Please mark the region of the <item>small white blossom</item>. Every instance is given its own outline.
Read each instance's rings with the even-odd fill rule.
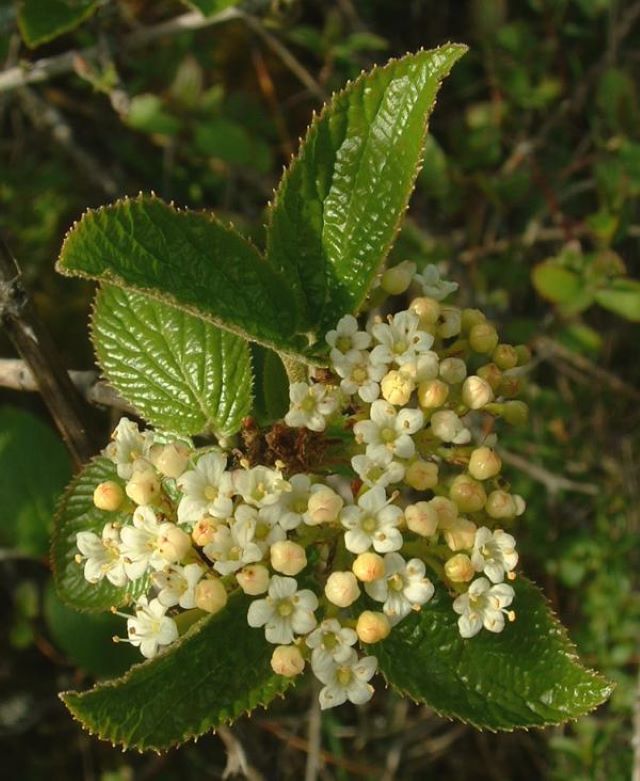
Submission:
[[[184,609],[190,609],[196,607],[196,587],[205,571],[197,562],[184,566],[174,565],[154,574],[152,578],[154,584],[159,591],[157,598],[162,605],[167,608],[178,605]]]
[[[150,659],[157,654],[160,646],[168,645],[178,638],[178,631],[175,621],[165,615],[167,608],[161,604],[158,599],[153,599],[149,602],[146,597],[141,597],[136,604],[135,617],[129,617],[127,621],[127,629],[129,642],[135,647],[139,647],[143,656]]]
[[[336,411],[338,404],[335,388],[318,383],[312,385],[302,382],[290,384],[289,393],[291,406],[284,419],[287,426],[294,427],[305,427],[310,430],[318,432],[325,431],[327,419]]]
[[[423,294],[438,301],[442,301],[449,295],[457,290],[459,286],[454,282],[449,282],[440,278],[440,274],[436,265],[430,264],[424,268],[423,273],[414,275],[414,279],[422,288]]]
[[[406,562],[399,553],[390,553],[385,556],[385,576],[379,580],[364,584],[365,588],[370,597],[379,602],[383,602],[383,611],[389,619],[391,625],[395,625],[413,610],[417,610],[424,604],[430,600],[434,593],[434,587],[431,581],[425,575],[425,563],[415,558]]]
[[[415,452],[415,445],[410,436],[422,428],[424,421],[424,416],[421,410],[405,408],[398,411],[394,406],[383,400],[378,400],[372,404],[370,412],[370,420],[359,421],[354,427],[354,432],[357,441],[367,443],[367,455],[375,459],[380,454],[388,451],[398,458],[411,458]]]
[[[501,529],[492,531],[486,527],[481,527],[476,532],[471,560],[476,572],[483,572],[493,584],[502,582],[506,573],[512,572],[516,565],[519,557],[515,549],[515,538]]]
[[[290,484],[284,480],[280,471],[263,466],[257,466],[252,468],[233,471],[233,485],[235,490],[249,506],[260,508],[276,504],[282,494],[291,490]]]
[[[312,665],[332,660],[339,663],[350,658],[351,654],[351,648],[357,640],[357,634],[353,629],[342,626],[338,619],[326,619],[306,637],[305,641],[307,646],[312,650]]]
[[[230,521],[230,526],[223,524],[218,525],[215,530],[211,541],[203,547],[203,552],[214,564],[214,569],[222,575],[228,575],[237,571],[247,564],[253,563],[261,560],[263,556],[263,550],[255,539],[255,534],[257,522],[256,511],[242,504],[236,511],[236,517]]]
[[[386,449],[377,451],[375,457],[363,454],[355,456],[351,459],[351,464],[353,469],[365,485],[372,487],[376,485],[386,487],[391,484],[399,482],[403,479],[405,473],[405,469],[404,465],[393,459],[393,454]]]
[[[483,627],[492,632],[501,632],[505,624],[505,615],[512,621],[515,617],[514,613],[505,609],[512,603],[515,596],[513,588],[504,582],[493,586],[487,578],[481,577],[471,583],[468,592],[457,597],[453,604],[454,611],[459,614],[458,625],[460,633],[463,638],[469,638],[475,636]]]
[[[249,625],[255,628],[265,626],[265,635],[268,642],[278,645],[287,645],[293,642],[295,634],[305,635],[314,629],[317,623],[314,613],[318,606],[317,596],[308,589],[298,590],[296,579],[275,575],[271,578],[267,598],[253,601],[249,608],[247,618]]]
[[[448,410],[443,410],[434,413],[431,418],[431,427],[433,434],[444,442],[450,442],[456,444],[467,444],[471,439],[471,433],[469,429],[465,427],[462,421],[455,412]]]
[[[142,433],[134,422],[123,416],[112,434],[112,441],[104,451],[105,455],[115,463],[118,476],[127,481],[132,477],[134,464],[147,456],[151,441],[151,436],[148,432]]]
[[[218,518],[227,518],[232,512],[232,486],[230,473],[226,471],[227,461],[226,456],[219,453],[211,452],[200,457],[194,469],[183,473],[177,480],[177,485],[183,495],[178,506],[178,522],[183,523],[197,522],[204,515],[208,514]]]
[[[339,321],[335,330],[328,331],[325,338],[331,349],[330,356],[333,363],[338,362],[352,351],[359,351],[367,349],[371,342],[371,338],[370,334],[358,330],[358,324],[356,318],[351,315],[345,315]]]
[[[357,705],[362,704],[370,700],[375,690],[369,682],[377,668],[377,659],[373,656],[368,656],[360,659],[352,648],[348,657],[339,662],[326,656],[315,662],[312,657],[312,669],[316,677],[325,685],[320,692],[319,697],[320,705],[322,709],[338,706],[348,700]]]
[[[86,557],[84,568],[84,578],[91,583],[97,583],[105,576],[114,586],[123,587],[128,579],[125,570],[125,563],[120,548],[120,536],[117,528],[112,523],[107,523],[103,529],[101,537],[90,531],[79,532],[76,537],[76,543],[82,557]]]
[[[372,545],[379,554],[399,550],[403,542],[402,535],[397,527],[403,518],[403,512],[398,506],[391,504],[387,499],[385,489],[379,485],[370,489],[359,498],[357,506],[352,505],[345,508],[341,515],[341,523],[348,530],[345,534],[345,547],[352,553],[359,554],[369,550]]]
[[[371,329],[373,335],[378,343],[371,352],[370,359],[372,363],[385,365],[394,364],[401,366],[407,363],[415,362],[420,354],[429,351],[433,343],[434,339],[432,335],[419,329],[419,318],[417,314],[408,310],[397,313],[391,320],[389,324],[377,323]]]
[[[380,394],[380,381],[385,373],[385,365],[373,364],[369,359],[369,354],[362,351],[353,351],[342,359],[334,362],[334,369],[341,378],[340,389],[343,393],[350,396],[356,394],[365,402],[370,403],[376,400]]]
[[[311,493],[311,478],[305,474],[296,474],[288,480],[291,487],[290,491],[280,494],[276,503],[263,508],[260,513],[261,517],[267,519],[269,523],[276,523],[287,532],[299,526],[307,510],[309,498]]]
[[[163,569],[167,563],[159,549],[163,535],[167,527],[173,524],[159,522],[155,513],[149,506],[138,506],[133,515],[133,525],[124,526],[121,530],[121,550],[125,563],[125,570],[129,579],[136,580],[143,576],[149,566],[158,571]]]

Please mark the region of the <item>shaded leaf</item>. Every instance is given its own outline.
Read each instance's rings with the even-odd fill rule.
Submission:
[[[228,8],[236,6],[240,4],[241,0],[183,0],[186,4],[202,12],[203,15],[208,16],[218,13]]]
[[[35,47],[56,37],[76,27],[96,10],[97,4],[96,0],[21,0],[18,7],[18,22],[21,34],[28,46]]]
[[[557,304],[563,304],[570,303],[581,294],[583,287],[582,280],[575,272],[551,262],[543,262],[534,267],[532,274],[532,279],[534,286],[539,294],[550,302]]]
[[[625,278],[613,280],[609,288],[598,290],[595,295],[595,300],[603,307],[633,322],[640,322],[640,281]]]

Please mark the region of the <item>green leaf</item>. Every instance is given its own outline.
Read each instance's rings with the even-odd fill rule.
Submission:
[[[160,97],[153,94],[146,93],[134,96],[131,100],[126,119],[127,124],[134,129],[151,134],[174,136],[179,133],[181,126],[180,122],[165,109],[164,104]]]
[[[0,506],[0,545],[31,556],[45,556],[48,549],[49,539],[56,500],[71,476],[70,460],[66,450],[52,429],[34,416],[18,409],[6,406],[0,408],[0,495],[2,499]]]
[[[87,212],[66,237],[57,266],[61,273],[92,278],[145,293],[266,345],[298,352],[307,344],[305,314],[300,301],[285,274],[270,267],[252,245],[233,229],[222,224],[211,215],[177,210],[153,196],[140,196],[135,199],[125,199],[98,210]]]
[[[595,295],[595,299],[597,303],[609,310],[633,322],[640,322],[640,281],[632,279],[622,278],[613,280],[609,288],[598,290]]]
[[[457,718],[480,728],[499,730],[559,724],[587,713],[606,700],[613,687],[599,675],[582,667],[564,629],[554,616],[539,589],[527,580],[519,579],[514,585],[516,596],[513,606],[517,614],[516,620],[497,635],[483,630],[477,636],[466,640],[460,637],[450,597],[442,591],[418,613],[411,615],[395,627],[387,640],[373,647],[382,673],[392,685],[414,699],[424,702],[442,715]]]
[[[28,46],[35,47],[60,35],[76,27],[96,10],[97,4],[96,0],[20,0],[18,14],[18,23],[23,39]]]
[[[232,7],[239,5],[242,0],[184,0],[186,4],[200,11],[204,16],[210,16]]]
[[[105,578],[96,585],[86,581],[83,574],[83,565],[76,562],[75,557],[78,552],[76,545],[76,534],[81,531],[92,531],[100,536],[106,522],[125,523],[130,516],[121,512],[107,512],[97,509],[93,502],[93,493],[96,485],[109,479],[123,484],[117,475],[115,465],[103,456],[92,461],[73,480],[62,497],[55,515],[51,552],[51,559],[55,585],[62,602],[73,608],[89,611],[105,611],[114,605],[118,606],[128,603],[146,591],[146,581],[144,577],[121,588],[114,586]]]
[[[558,265],[551,261],[546,261],[535,266],[532,272],[532,280],[535,288],[542,297],[555,304],[565,304],[570,303],[581,294],[583,287],[583,282],[575,272]]]
[[[273,647],[266,642],[263,633],[247,626],[246,614],[250,600],[242,594],[235,594],[221,613],[198,622],[176,643],[160,656],[136,666],[122,678],[100,685],[85,693],[68,692],[60,696],[71,712],[91,733],[127,748],[163,750],[214,729],[261,705],[265,705],[288,688],[292,680],[274,674],[269,664]]]
[[[346,313],[354,312],[362,305],[373,279],[387,256],[407,206],[420,165],[428,121],[441,81],[466,50],[465,46],[448,44],[435,50],[411,54],[364,74],[332,99],[310,127],[299,152],[281,182],[271,209],[268,231],[268,259],[290,279],[295,279],[305,298],[320,349],[324,349],[321,337]]]
[[[279,356],[271,350],[254,345],[251,350],[255,369],[255,389],[254,412],[260,425],[268,425],[279,419],[283,418],[289,407],[289,381],[283,364]]]
[[[194,435],[207,430],[224,437],[235,433],[250,409],[252,374],[248,344],[244,339],[222,330],[199,318],[142,294],[111,286],[104,286],[97,294],[92,324],[92,336],[99,363],[110,384],[152,424],[159,428],[185,435]]]

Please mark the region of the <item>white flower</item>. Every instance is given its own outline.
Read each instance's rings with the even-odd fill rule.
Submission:
[[[459,614],[458,625],[461,636],[465,638],[470,638],[477,634],[483,626],[488,630],[497,633],[503,630],[505,623],[505,615],[511,620],[515,619],[515,614],[505,609],[512,603],[515,593],[512,587],[502,582],[493,586],[487,578],[481,577],[474,581],[469,588],[468,592],[457,597],[453,604],[454,611]]]
[[[299,526],[307,510],[311,487],[311,481],[309,476],[305,474],[296,474],[288,480],[292,490],[285,493],[280,494],[276,503],[263,508],[260,512],[260,517],[265,519],[271,524],[277,523],[285,531],[293,530]]]
[[[484,573],[493,584],[504,581],[504,575],[514,569],[518,560],[518,555],[515,549],[515,538],[501,529],[492,531],[486,527],[481,527],[476,532],[471,560],[475,570]]]
[[[389,619],[391,625],[395,625],[413,610],[418,610],[424,604],[430,600],[434,593],[434,587],[431,581],[425,575],[425,564],[420,560],[415,558],[405,562],[401,555],[397,553],[388,553],[385,557],[385,576],[379,580],[364,584],[365,588],[370,597],[379,602],[383,602],[383,611]]]
[[[331,348],[330,357],[333,363],[339,361],[353,350],[358,351],[364,350],[368,348],[371,342],[371,338],[370,334],[358,330],[358,324],[356,318],[351,315],[345,315],[339,321],[335,330],[328,331],[325,338]]]
[[[391,484],[399,482],[403,479],[405,472],[405,467],[397,461],[393,460],[393,456],[391,452],[385,449],[377,451],[375,457],[367,455],[360,455],[354,456],[351,460],[351,464],[353,469],[358,475],[364,484],[370,487],[377,486],[386,487]]]
[[[386,553],[400,549],[403,542],[402,536],[397,527],[404,516],[402,510],[387,500],[385,489],[379,485],[370,489],[359,498],[357,507],[352,505],[345,508],[341,515],[341,523],[348,530],[345,534],[345,546],[350,552],[358,554],[365,552],[373,545],[374,549],[379,553]]]
[[[178,631],[175,621],[165,615],[167,608],[161,604],[158,599],[153,599],[149,602],[146,597],[141,597],[136,604],[135,617],[129,617],[127,621],[127,629],[129,642],[134,646],[139,647],[143,656],[150,658],[156,655],[160,646],[168,645],[178,638]]]
[[[204,573],[204,569],[196,562],[185,566],[174,565],[166,568],[162,571],[154,573],[152,579],[154,584],[159,591],[157,598],[162,605],[167,608],[178,605],[184,609],[190,609],[196,607],[196,599],[195,590],[198,583]]]
[[[124,566],[128,577],[133,581],[143,576],[149,566],[156,570],[162,570],[166,565],[166,561],[158,549],[167,527],[173,526],[173,524],[159,522],[153,510],[146,506],[138,506],[133,515],[133,525],[124,526],[121,530],[121,551],[125,562]]]
[[[233,471],[233,485],[235,490],[247,504],[259,508],[276,504],[279,500],[282,493],[290,491],[291,487],[289,483],[283,479],[281,472],[264,466],[257,466],[252,468]]]
[[[340,662],[325,656],[316,662],[312,659],[312,669],[317,678],[325,685],[320,692],[319,697],[321,709],[338,706],[348,700],[354,704],[362,704],[370,700],[374,690],[372,685],[368,683],[377,669],[377,659],[373,656],[369,656],[358,659],[356,652],[352,648],[349,656]]]
[[[312,666],[331,660],[339,663],[351,658],[351,648],[357,640],[357,634],[352,628],[343,627],[337,619],[332,618],[323,620],[320,625],[305,638],[306,645],[312,650]]]
[[[434,413],[431,418],[431,427],[433,434],[444,442],[451,442],[455,444],[467,444],[471,439],[471,434],[470,430],[466,428],[461,420],[456,413],[450,410],[443,410]]]
[[[408,310],[397,313],[391,320],[389,324],[377,323],[371,329],[373,335],[378,343],[371,352],[370,360],[374,364],[388,365],[394,363],[399,366],[412,362],[416,362],[419,355],[430,350],[434,340],[432,335],[419,329],[419,318],[417,314]]]
[[[380,387],[379,383],[385,373],[384,365],[370,363],[368,353],[361,351],[352,351],[341,360],[333,362],[336,373],[342,378],[340,385],[341,391],[347,395],[357,394],[363,401],[370,403],[376,400],[380,394]]]
[[[211,452],[200,457],[194,469],[184,473],[177,479],[177,485],[183,495],[178,507],[178,523],[196,522],[201,519],[203,515],[209,514],[218,518],[227,518],[232,512],[232,486],[230,473],[226,471],[227,461],[226,456],[219,453]]]
[[[147,432],[143,433],[139,431],[138,425],[124,416],[119,422],[111,436],[112,441],[104,451],[105,455],[115,463],[118,475],[125,480],[130,479],[133,473],[133,464],[142,459],[147,455],[151,442],[151,435]]]
[[[113,524],[107,523],[103,529],[101,537],[94,533],[87,531],[79,532],[76,537],[76,544],[82,555],[86,559],[84,567],[84,578],[91,583],[97,583],[105,576],[114,586],[123,587],[128,579],[125,570],[125,563],[120,550],[120,538],[118,530]]]
[[[424,268],[423,273],[414,275],[414,280],[421,285],[424,295],[431,297],[437,301],[441,301],[459,288],[458,284],[454,282],[449,282],[441,279],[437,266],[430,264]]]
[[[336,411],[338,402],[334,387],[318,383],[312,385],[302,382],[290,384],[289,393],[291,406],[284,419],[287,426],[294,427],[305,427],[310,430],[318,432],[324,431],[326,427],[326,419]]]
[[[370,420],[361,421],[355,424],[354,433],[358,442],[364,442],[368,444],[367,455],[375,459],[380,454],[388,451],[398,458],[411,458],[415,452],[415,445],[410,435],[421,429],[424,423],[424,416],[421,410],[404,408],[398,411],[394,406],[383,400],[378,400],[372,404],[370,412]]]
[[[203,549],[204,554],[214,563],[214,569],[222,575],[228,575],[237,571],[247,564],[253,563],[261,560],[263,556],[263,550],[255,539],[255,534],[257,519],[255,510],[242,504],[236,512],[236,518],[230,522],[230,526],[223,524],[218,525],[214,531],[212,539]]]
[[[306,589],[298,591],[296,579],[274,575],[271,579],[267,598],[253,601],[248,610],[247,619],[251,627],[265,626],[266,641],[279,645],[287,645],[292,643],[296,634],[303,635],[314,629],[317,623],[314,613],[318,606],[318,599],[312,591]]]

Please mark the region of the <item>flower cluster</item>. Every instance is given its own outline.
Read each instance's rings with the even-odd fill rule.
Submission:
[[[234,589],[252,597],[246,619],[274,645],[272,669],[281,676],[298,676],[308,664],[323,685],[319,697],[323,709],[349,701],[357,704],[370,700],[377,659],[365,649],[386,638],[395,625],[430,602],[438,581],[452,596],[461,636],[470,639],[484,628],[497,634],[516,615],[509,609],[515,594],[510,584],[518,558],[513,537],[506,529],[525,508],[521,497],[511,494],[501,475],[501,463],[488,418],[517,423],[526,420],[526,405],[514,399],[521,387],[520,367],[529,360],[528,349],[499,343],[497,332],[481,312],[442,304],[456,286],[442,280],[434,267],[418,275],[412,263],[385,272],[381,288],[399,294],[415,283],[428,293],[386,319],[373,315],[364,328],[349,314],[327,336],[331,373],[291,384],[286,425],[335,434],[343,449],[330,463],[340,463],[339,478],[320,463],[314,473],[290,474],[286,464],[252,466],[218,449],[195,450],[189,442],[142,431],[127,418],[121,420],[104,454],[115,463],[118,479],[99,484],[93,497],[97,508],[117,514],[98,532],[84,531],[77,534],[78,560],[88,581],[96,583],[105,578],[118,588],[143,578],[144,593],[127,616],[127,640],[149,658],[178,637],[177,613],[181,610],[220,611]]]

